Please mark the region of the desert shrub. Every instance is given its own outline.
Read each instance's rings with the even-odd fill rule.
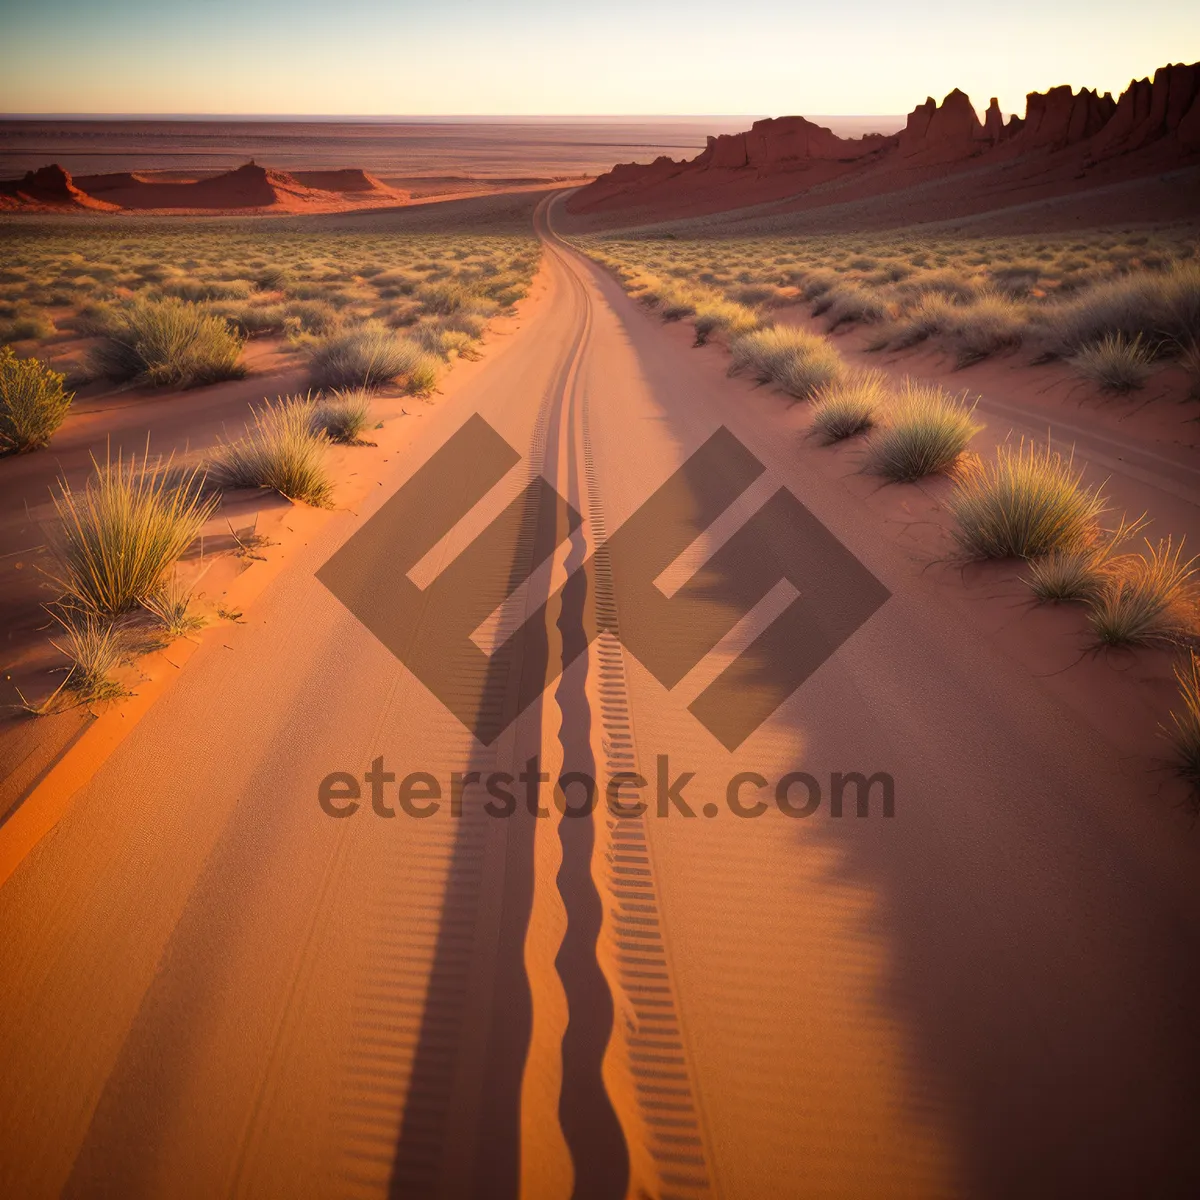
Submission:
[[[1025,581],[1036,599],[1041,602],[1091,601],[1098,597],[1108,577],[1107,560],[1091,548],[1072,550],[1056,550],[1031,562]]]
[[[487,319],[481,313],[465,310],[460,310],[439,319],[439,325],[446,330],[464,334],[472,340],[477,340],[482,337],[487,325]]]
[[[839,377],[844,369],[841,357],[827,339],[797,328],[784,326],[772,326],[745,334],[732,343],[733,370],[748,368],[760,382],[774,382],[797,398],[806,398]]]
[[[779,293],[777,288],[767,284],[756,283],[741,286],[731,291],[730,298],[737,303],[747,306],[759,305],[778,298]]]
[[[961,311],[961,307],[943,293],[931,292],[920,297],[910,310],[901,317],[879,348],[883,349],[889,344],[898,349],[908,348],[951,327]]]
[[[994,268],[988,272],[993,289],[1014,298],[1026,296],[1037,286],[1043,270],[1037,263],[1014,263]]]
[[[814,301],[839,283],[841,276],[835,271],[825,268],[819,268],[805,273],[798,286],[801,297],[806,301]]]
[[[243,438],[219,446],[211,453],[208,475],[217,486],[228,488],[271,488],[289,499],[320,507],[330,507],[332,490],[326,463],[327,438],[314,430],[314,407],[309,397],[286,397],[274,404],[268,403],[254,412],[252,422]]]
[[[74,695],[77,703],[94,703],[123,696],[127,691],[111,676],[126,656],[124,640],[119,629],[109,621],[99,619],[94,613],[67,607],[63,609],[51,608],[50,613],[63,629],[61,640],[51,639],[51,644],[69,659],[70,667],[61,689]],[[48,706],[41,711],[50,711]]]
[[[926,271],[910,277],[896,285],[897,294],[918,296],[930,293],[937,293],[967,304],[978,294],[978,284],[968,275],[959,270],[948,269]]]
[[[1195,651],[1190,651],[1186,665],[1175,667],[1175,674],[1179,689],[1181,709],[1172,713],[1172,728],[1170,735],[1175,754],[1176,771],[1191,787],[1193,799],[1200,804],[1200,660]]]
[[[1097,489],[1083,485],[1082,472],[1075,469],[1071,460],[1047,447],[1023,442],[1017,447],[999,445],[994,462],[986,465],[976,460],[963,465],[947,506],[958,524],[953,534],[962,549],[971,559],[1036,558],[1054,552],[1078,552],[1089,548],[1097,541],[1099,516],[1105,510],[1105,501]]]
[[[249,298],[253,289],[249,282],[242,280],[228,281],[206,280],[181,280],[164,283],[159,290],[163,296],[194,302],[225,300],[244,300]]]
[[[872,290],[854,283],[845,283],[825,292],[823,299],[829,302],[826,310],[829,321],[829,328],[833,329],[846,322],[872,323],[884,320],[888,314],[887,304]]]
[[[1076,373],[1099,384],[1104,390],[1123,394],[1143,386],[1153,369],[1153,355],[1143,343],[1141,333],[1129,341],[1120,333],[1106,335],[1097,342],[1083,346],[1067,360]]]
[[[934,385],[922,385],[906,379],[900,395],[888,411],[886,422],[872,434],[867,446],[866,469],[895,482],[913,481],[929,475],[948,472],[956,465],[974,433],[980,428],[973,420],[974,406],[966,403],[965,397],[954,397]]]
[[[44,447],[61,424],[73,399],[73,394],[64,390],[65,376],[52,370],[34,358],[19,359],[9,347],[0,349],[0,454],[19,453]]]
[[[201,627],[205,623],[203,618],[191,612],[192,591],[180,582],[177,575],[163,581],[158,590],[141,600],[141,604],[159,623],[167,634],[173,637],[183,636]]]
[[[711,335],[718,332],[736,338],[755,329],[758,324],[758,316],[753,310],[735,302],[719,298],[706,298],[698,301],[693,322],[697,345],[704,345]]]
[[[676,321],[693,315],[696,310],[696,296],[693,290],[682,285],[674,284],[662,289],[658,312],[664,321]]]
[[[888,390],[886,377],[880,371],[856,371],[821,388],[812,398],[813,430],[827,445],[866,432],[875,424],[879,411],[887,400]]]
[[[387,327],[372,323],[335,333],[317,342],[311,349],[310,369],[312,385],[318,388],[378,388],[403,376],[408,376],[420,366],[425,353],[417,343],[399,337]]]
[[[467,332],[446,327],[439,323],[422,323],[413,329],[411,337],[427,352],[447,362],[456,355],[464,357],[478,357],[474,350],[473,339]]]
[[[0,346],[22,341],[44,340],[53,336],[56,331],[54,323],[46,313],[18,307],[10,319],[0,320]]]
[[[313,432],[327,436],[331,441],[349,444],[357,442],[369,424],[370,416],[371,394],[364,389],[349,389],[341,391],[335,390],[317,399],[312,406],[311,425]]]
[[[92,350],[91,359],[97,373],[115,381],[141,380],[156,385],[195,386],[243,376],[246,369],[238,362],[243,342],[224,319],[207,313],[195,305],[174,299],[159,301],[135,300],[118,310],[116,322],[104,335],[104,340]]]
[[[103,335],[110,333],[121,326],[120,309],[114,304],[104,301],[93,301],[85,304],[78,309],[69,322],[76,331],[86,336]]]
[[[421,285],[415,293],[427,312],[444,315],[454,312],[474,301],[480,299],[460,283],[452,280],[445,280]]]
[[[72,602],[83,610],[110,617],[125,612],[158,590],[167,571],[186,551],[215,507],[217,499],[202,497],[203,476],[197,469],[177,477],[159,460],[120,457],[95,466],[83,490],[75,490],[63,479],[53,500],[62,526],[51,547],[57,566],[55,579]]]
[[[283,304],[255,305],[242,305],[230,304],[226,306],[210,305],[209,311],[228,320],[241,336],[245,338],[281,333],[287,326],[288,311]]]
[[[948,328],[952,332],[958,365],[965,366],[999,352],[1020,345],[1028,320],[1026,309],[1010,298],[994,292],[982,292],[971,303],[956,310]]]
[[[1051,309],[1046,314],[1050,351],[1066,357],[1110,335],[1120,335],[1128,344],[1141,336],[1150,352],[1169,351],[1200,336],[1200,262],[1179,262],[1167,271],[1139,271],[1094,285]]]
[[[252,283],[258,290],[267,291],[277,291],[285,289],[291,281],[290,273],[283,267],[278,265],[269,265],[256,271],[252,279]]]
[[[319,300],[290,300],[284,306],[285,324],[291,322],[298,331],[321,337],[329,335],[340,327],[342,319],[338,309],[326,302]]]
[[[1111,646],[1143,645],[1181,642],[1196,632],[1196,618],[1192,581],[1196,573],[1195,558],[1184,560],[1182,542],[1176,547],[1169,538],[1152,547],[1148,545],[1149,555],[1124,555],[1091,604],[1090,620],[1100,644]]]

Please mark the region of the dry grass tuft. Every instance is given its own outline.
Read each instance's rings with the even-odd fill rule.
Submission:
[[[749,369],[760,382],[773,382],[800,400],[809,397],[841,376],[844,366],[840,354],[825,338],[793,327],[773,326],[748,333],[732,342],[733,370]]]
[[[138,299],[117,310],[102,342],[92,350],[92,363],[98,374],[115,381],[142,381],[158,386],[168,385],[191,387],[244,376],[246,370],[238,361],[244,342],[223,318],[209,314],[199,306],[176,299],[148,300]]]
[[[428,368],[429,356],[416,342],[398,337],[393,331],[378,323],[371,323],[322,338],[312,349],[310,364],[311,379],[313,387],[337,389],[356,388],[377,389],[402,377],[410,378],[414,373]]]
[[[1154,546],[1148,544],[1149,556],[1127,555],[1118,560],[1092,604],[1090,618],[1099,643],[1105,646],[1130,646],[1181,643],[1196,634],[1196,609],[1193,584],[1197,559],[1183,559],[1183,542],[1176,547],[1168,537]]]
[[[371,393],[365,389],[335,390],[313,402],[311,421],[313,433],[326,435],[332,441],[347,444],[354,444],[359,441],[370,420]]]
[[[1097,489],[1083,485],[1082,472],[1075,469],[1072,461],[1049,448],[1022,441],[1018,447],[999,445],[994,462],[987,464],[972,459],[960,472],[948,506],[958,525],[953,534],[963,551],[972,559],[1037,558],[1052,553],[1080,553],[1094,545],[1098,536],[1098,518],[1107,505]]]
[[[215,507],[217,499],[201,497],[204,476],[198,469],[184,473],[178,481],[171,480],[170,463],[131,456],[127,461],[121,457],[98,464],[81,492],[62,480],[54,502],[63,527],[52,548],[58,565],[56,580],[71,600],[84,611],[113,618],[157,592],[168,569],[184,554]]]
[[[1078,374],[1099,383],[1104,390],[1122,394],[1143,387],[1153,368],[1153,355],[1143,343],[1141,333],[1129,340],[1117,333],[1106,335],[1098,342],[1084,346],[1068,359],[1069,363]]]
[[[955,467],[973,435],[981,427],[973,421],[974,406],[966,403],[965,396],[955,398],[936,385],[922,385],[906,379],[900,396],[888,412],[886,423],[873,433],[867,445],[867,469],[894,482],[910,482],[933,474],[946,473]]]
[[[887,401],[889,393],[886,376],[880,371],[854,371],[845,378],[828,384],[816,393],[812,403],[813,418],[812,429],[828,445],[864,433],[874,426],[880,411]]]
[[[218,446],[210,459],[209,476],[218,486],[228,488],[270,488],[291,500],[319,507],[332,507],[332,487],[326,464],[327,437],[313,430],[313,405],[309,397],[283,397],[255,411],[252,424],[241,439]]]

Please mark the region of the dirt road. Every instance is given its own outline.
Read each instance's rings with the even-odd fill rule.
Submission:
[[[1193,1196],[1200,1190],[1194,1131],[1200,1100],[1198,834],[1138,759],[994,635],[896,540],[861,487],[830,476],[759,400],[635,310],[613,282],[553,237],[542,209],[543,289],[523,326],[442,404],[374,501],[325,525],[236,627],[206,644],[0,892],[0,1194],[67,1196]],[[683,477],[646,538],[697,540],[658,580],[658,593],[686,599],[689,621],[663,620],[601,547],[724,426],[742,447]],[[642,776],[647,812],[561,817],[549,782],[568,774]],[[790,580],[798,546],[837,555],[822,527],[863,566],[864,619],[847,625],[851,594]],[[809,643],[835,648],[735,750],[712,732],[743,696],[770,702]],[[834,772],[893,779],[894,816],[875,789],[866,815],[832,815]],[[446,640],[440,700],[379,639],[395,634],[408,652]],[[816,520],[805,542],[792,522],[758,522],[752,542],[737,533],[784,486]],[[401,486],[467,426],[479,440],[421,491]],[[494,483],[476,413],[520,456]],[[813,638],[772,639],[772,621],[805,619]],[[359,779],[330,789],[333,817],[317,803],[322,780],[338,771]],[[495,771],[510,776],[511,806],[479,784]],[[400,628],[395,613],[409,581],[422,591]],[[622,641],[674,676],[668,690]],[[715,648],[694,665],[694,621]],[[472,715],[491,742],[475,738],[447,705]],[[467,628],[482,656],[445,631]],[[442,513],[465,513],[443,537]]]

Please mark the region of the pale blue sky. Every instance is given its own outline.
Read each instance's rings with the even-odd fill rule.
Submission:
[[[1064,83],[1116,91],[1165,62],[1200,60],[1200,4],[1193,0],[1026,0],[889,3],[879,0],[600,0],[590,8],[541,0],[442,0],[437,3],[376,0],[0,0],[0,112],[378,114],[668,114],[899,113],[959,85],[982,107],[996,94],[1005,110],[1023,111],[1025,92]]]

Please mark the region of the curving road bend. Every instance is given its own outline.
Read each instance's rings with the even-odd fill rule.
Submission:
[[[1200,1104],[1200,921],[1195,830],[1155,796],[1143,769],[916,569],[859,493],[812,469],[810,453],[706,362],[636,310],[613,282],[554,235],[548,205],[536,217],[547,255],[524,326],[435,408],[373,502],[324,525],[239,624],[204,646],[0,892],[0,1194],[16,1196],[1089,1196],[1193,1196],[1200,1191],[1193,1127]],[[775,696],[794,648],[767,635],[776,618],[796,611],[835,641],[845,600],[800,577],[746,604],[797,555],[795,524],[759,520],[752,542],[736,536],[783,485],[883,589],[870,615],[734,750],[695,716],[731,677],[745,696]],[[623,643],[687,663],[693,623],[656,624],[606,541],[724,426],[764,469],[747,486],[736,463],[685,477],[655,535],[686,536],[683,556],[658,579],[658,592],[683,598],[715,648],[667,689]],[[428,646],[457,618],[491,657],[454,659],[446,694],[501,732],[484,745],[370,632],[406,576],[429,592],[409,636]],[[649,811],[562,816],[550,786],[515,782],[512,816],[491,817],[473,773],[530,774],[641,775]],[[773,802],[776,781],[802,771],[827,787],[833,772],[891,775],[896,811],[853,815],[786,816]],[[477,413],[521,458],[492,487],[465,469],[444,473],[426,512],[401,487]],[[380,758],[379,772],[433,775],[443,806],[425,819],[402,812],[392,780],[345,820],[321,812],[317,787],[334,770],[362,776]],[[359,582],[360,621],[331,590],[331,560]],[[444,537],[417,537],[444,504],[467,514]],[[770,800],[754,819],[731,813],[726,784],[741,774],[743,803]],[[364,557],[357,534],[377,518],[385,551]],[[578,782],[557,799],[579,805]]]

